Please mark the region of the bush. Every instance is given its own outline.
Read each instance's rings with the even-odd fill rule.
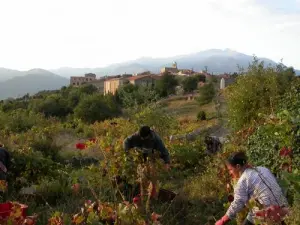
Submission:
[[[111,101],[105,97],[100,95],[94,94],[95,95],[87,96],[81,100],[79,104],[77,106],[74,111],[75,115],[76,118],[80,119],[85,122],[89,123],[93,123],[97,121],[103,121],[103,120],[111,118],[118,114],[121,114],[117,106],[116,108],[116,103]]]
[[[8,113],[0,113],[0,128],[10,132],[17,133],[25,132],[35,126],[44,126],[50,123],[50,122],[45,119],[43,115],[44,114],[37,114],[23,109],[19,109]]]
[[[199,111],[197,115],[197,120],[202,120],[200,121],[206,120],[206,113],[203,111]]]
[[[229,122],[232,128],[237,130],[255,120],[259,119],[258,116],[259,113],[268,114],[272,113],[276,109],[281,96],[288,90],[290,90],[291,79],[290,78],[290,73],[278,72],[277,68],[269,67],[265,68],[263,62],[259,62],[255,58],[254,62],[250,65],[247,73],[238,77],[235,83],[228,87],[225,92],[227,101]],[[282,87],[280,81],[285,80],[286,87]],[[283,78],[287,75],[287,79]]]
[[[207,104],[211,102],[215,96],[215,91],[213,83],[210,82],[209,84],[205,85],[199,89],[199,93],[200,95],[197,99],[197,100],[201,106],[202,105]]]

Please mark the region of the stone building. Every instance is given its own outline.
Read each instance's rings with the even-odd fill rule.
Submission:
[[[153,87],[155,83],[156,80],[160,78],[160,76],[154,75],[143,75],[139,76],[135,76],[128,78],[129,83],[133,84],[134,85],[143,85],[149,87]]]
[[[172,67],[163,67],[160,72],[162,73],[160,74],[167,72],[171,73],[172,74],[177,74],[179,71],[177,67],[177,63],[175,62],[174,61]]]
[[[76,86],[78,87],[82,85],[93,81],[96,80],[96,75],[92,73],[88,73],[83,76],[71,76],[70,79],[70,85],[72,86]]]
[[[108,94],[110,93],[114,95],[119,87],[125,84],[126,83],[128,83],[128,78],[124,77],[119,77],[121,78],[117,78],[109,79],[105,80],[104,85],[104,94]]]

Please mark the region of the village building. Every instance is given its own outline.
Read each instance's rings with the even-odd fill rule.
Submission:
[[[124,77],[119,77],[121,78],[114,78],[105,80],[104,85],[104,94],[109,94],[109,93],[114,95],[119,87],[127,83],[128,83],[128,78]]]
[[[134,85],[139,85],[137,86],[141,85],[149,87],[153,87],[155,83],[155,81],[159,79],[162,76],[154,75],[142,75],[138,76],[135,76],[128,78],[129,83],[133,84]]]
[[[96,75],[92,73],[88,73],[83,76],[71,76],[70,79],[70,85],[72,86],[76,86],[78,87],[82,85],[93,81],[96,80]]]
[[[161,74],[168,72],[169,73],[173,74],[177,74],[179,71],[177,67],[177,63],[175,62],[174,61],[172,67],[163,67],[160,72],[161,72]]]
[[[194,70],[192,69],[178,69],[177,64],[176,62],[173,62],[172,67],[163,67],[160,72],[162,73],[160,74],[167,73],[165,72],[175,75],[184,76],[188,76],[196,74]]]

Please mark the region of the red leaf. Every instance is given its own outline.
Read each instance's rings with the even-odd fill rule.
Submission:
[[[86,148],[87,147],[85,143],[77,143],[76,145],[76,149],[82,150]]]

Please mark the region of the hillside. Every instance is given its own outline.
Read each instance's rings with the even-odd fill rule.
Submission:
[[[2,100],[11,97],[19,97],[25,95],[26,93],[33,94],[43,90],[53,90],[58,89],[62,87],[68,85],[69,81],[68,79],[54,74],[48,71],[40,69],[34,69],[29,71],[28,71],[26,75],[22,76],[17,76],[12,78],[5,81],[0,82],[0,99]]]
[[[17,76],[20,76],[24,75],[23,72],[17,70],[13,70],[4,68],[0,68],[0,82],[3,81],[4,81]]]

